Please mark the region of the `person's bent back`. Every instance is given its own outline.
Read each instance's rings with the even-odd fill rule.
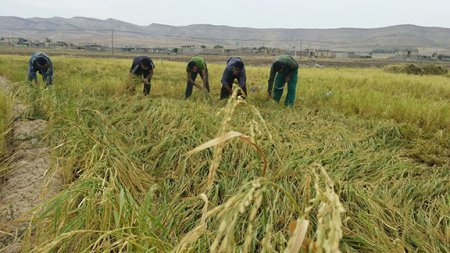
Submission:
[[[222,86],[220,98],[223,99],[228,98],[232,93],[232,86],[235,79],[237,79],[240,87],[244,92],[247,97],[246,82],[246,76],[245,65],[240,57],[232,57],[228,59],[227,64],[223,73],[221,81]]]
[[[145,56],[139,56],[134,58],[130,69],[130,74],[137,76],[141,76],[141,74],[144,79],[143,78],[144,88],[144,95],[149,95],[151,87],[151,80],[155,66],[153,62],[149,57]],[[134,91],[134,84],[132,88]]]
[[[281,98],[285,84],[287,82],[287,93],[285,101],[285,106],[293,106],[295,100],[296,92],[296,87],[298,75],[298,64],[291,56],[285,55],[280,55],[271,66],[270,75],[268,82],[268,96],[269,100],[272,96],[275,101],[279,102]]]
[[[28,81],[31,81],[30,82],[34,80],[35,84],[38,84],[37,73],[38,72],[41,74],[46,85],[46,87],[49,87],[53,82],[53,70],[52,63],[48,55],[42,52],[36,52],[34,53],[33,53],[29,61],[28,74]]]
[[[210,90],[209,84],[208,71],[205,59],[199,56],[194,56],[188,63],[186,68],[187,76],[187,83],[186,87],[185,96],[186,99],[190,97],[192,93],[193,87],[206,90],[209,94]],[[195,82],[196,78],[198,74],[199,74],[202,80],[202,85],[199,84]]]

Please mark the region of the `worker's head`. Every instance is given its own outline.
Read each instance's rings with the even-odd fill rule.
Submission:
[[[188,68],[191,73],[197,73],[198,71],[198,67],[195,62],[192,61],[188,63]]]
[[[46,59],[44,58],[37,58],[36,61],[38,69],[42,70],[46,70],[47,69],[49,65]]]
[[[153,66],[151,60],[148,58],[143,58],[140,63],[140,67],[144,70],[153,69]]]
[[[244,68],[244,66],[243,62],[237,61],[239,62],[235,62],[233,65],[233,69],[232,67],[233,74],[236,76],[239,75],[240,71]]]
[[[284,70],[284,64],[281,62],[278,61],[274,63],[273,66],[273,70],[276,72],[280,72]]]

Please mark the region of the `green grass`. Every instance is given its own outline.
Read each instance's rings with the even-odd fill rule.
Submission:
[[[49,119],[48,144],[53,147],[53,165],[49,174],[61,173],[65,180],[64,190],[39,209],[33,221],[35,228],[27,249],[39,252],[126,251],[156,252],[178,250],[201,252],[209,250],[280,251],[289,246],[289,224],[295,219],[311,221],[306,237],[315,242],[318,252],[337,243],[342,252],[448,252],[450,200],[448,186],[449,178],[450,78],[437,76],[414,76],[387,73],[377,69],[300,69],[296,105],[289,109],[265,99],[269,67],[248,66],[248,86],[257,88],[245,103],[218,101],[222,65],[209,64],[213,102],[209,103],[197,89],[189,101],[183,100],[186,76],[184,63],[157,61],[150,98],[142,96],[140,84],[135,94],[122,94],[131,60],[53,57],[55,69],[55,87],[49,90],[26,86],[24,81],[27,57],[0,56],[0,73],[21,86],[21,98],[31,104],[29,116]],[[262,175],[262,158],[252,145],[237,139],[188,156],[186,152],[230,130],[238,131],[251,137],[252,141],[263,150],[267,161],[267,174]],[[207,179],[214,162],[219,162],[212,184],[208,184]]]

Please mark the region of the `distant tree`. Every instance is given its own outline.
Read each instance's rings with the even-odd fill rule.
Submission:
[[[177,54],[179,51],[179,49],[177,48],[173,48],[172,51],[173,53]]]
[[[221,45],[216,45],[215,44],[214,49],[222,49],[225,48]]]
[[[208,47],[205,45],[201,45],[202,50],[203,49]]]

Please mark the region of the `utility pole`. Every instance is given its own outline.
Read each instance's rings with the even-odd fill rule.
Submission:
[[[303,40],[300,40],[300,53],[299,60],[301,60],[302,52],[302,44]]]
[[[111,53],[113,57],[114,55],[114,31],[112,28],[111,33]]]
[[[293,44],[292,48],[294,52],[294,56],[296,59],[297,55],[297,50],[296,45],[297,41],[295,40],[291,41],[292,44],[291,45]]]

